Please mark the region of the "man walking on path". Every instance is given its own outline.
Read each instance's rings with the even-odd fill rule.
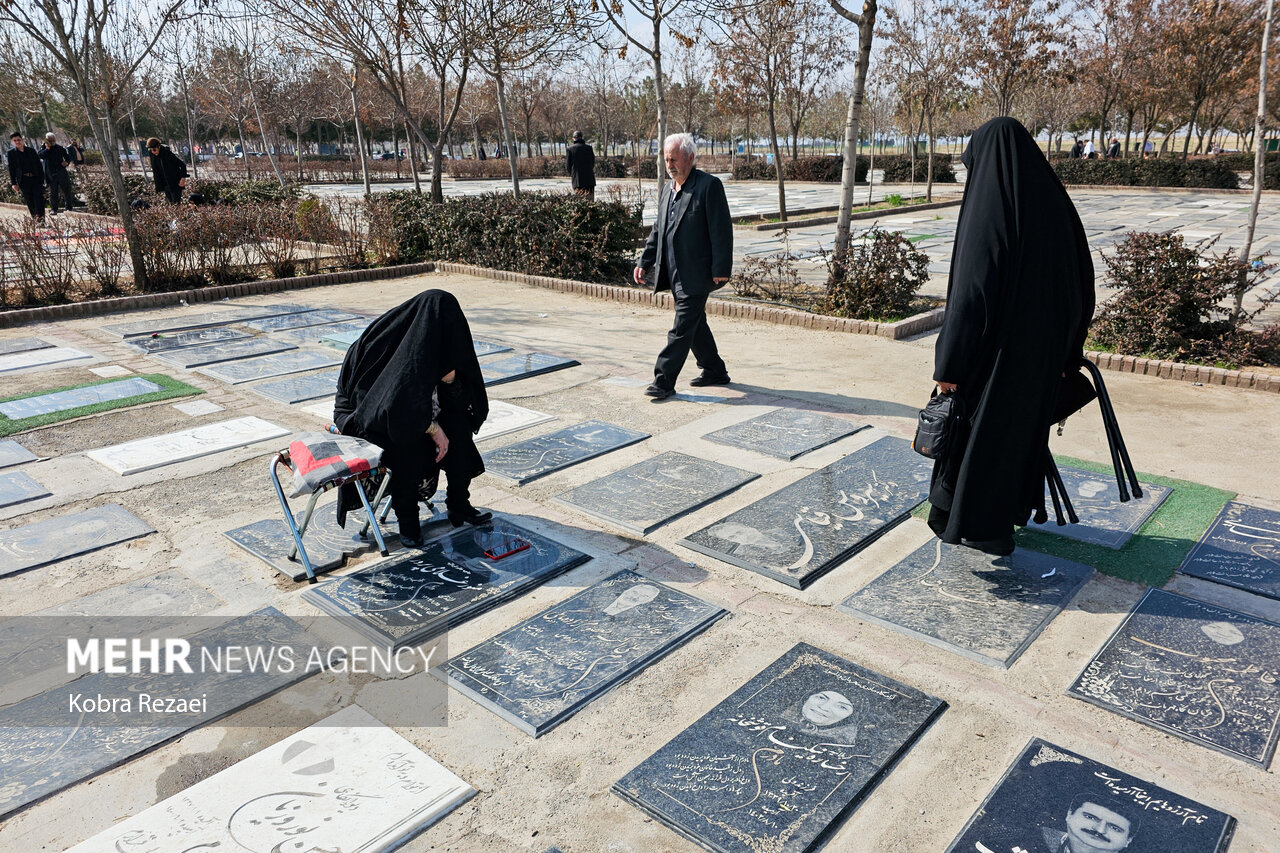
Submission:
[[[673,395],[677,378],[691,350],[702,373],[690,382],[691,386],[726,385],[731,381],[706,320],[705,307],[709,295],[728,281],[732,264],[732,224],[725,191],[719,179],[695,168],[696,144],[690,133],[669,135],[664,142],[664,158],[671,180],[662,186],[659,194],[657,218],[632,277],[637,285],[643,285],[650,270],[654,270],[654,292],[670,289],[675,300],[675,320],[666,345],[657,358],[654,381],[644,393],[659,400]]]
[[[74,206],[74,199],[67,167],[73,160],[68,151],[56,143],[55,133],[50,132],[45,135],[44,146],[39,155],[42,161],[45,180],[49,188],[49,205],[53,214],[60,213],[60,198],[63,202],[62,208],[70,212]]]
[[[26,147],[22,134],[15,131],[11,136],[12,147],[7,153],[7,163],[13,190],[22,196],[32,217],[39,221],[43,220],[45,212],[44,183],[44,169],[40,158],[34,150]]]
[[[594,172],[594,149],[585,141],[583,131],[575,131],[573,135],[573,144],[567,148],[566,159],[567,169],[571,178],[572,187],[577,194],[584,195],[593,200],[596,182]]]
[[[165,196],[169,203],[174,204],[180,203],[187,176],[186,165],[169,147],[162,145],[158,138],[153,137],[147,140],[147,145],[157,193]]]

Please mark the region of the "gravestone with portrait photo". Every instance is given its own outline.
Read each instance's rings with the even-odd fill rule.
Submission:
[[[1280,599],[1280,512],[1229,500],[1179,568],[1182,573],[1253,592],[1271,598]]]
[[[710,441],[771,456],[789,461],[869,427],[869,423],[857,423],[829,415],[789,408],[780,408],[748,420],[707,434],[705,438]]]
[[[860,802],[946,706],[941,700],[808,644],[797,644],[613,785],[614,792],[702,847],[721,853],[804,853],[819,848],[841,819]]]
[[[1059,853],[1063,851],[1146,851],[1164,853],[1222,853],[1228,849],[1235,827],[1235,818],[1187,797],[1037,738],[1029,743],[945,853],[1015,853]]]
[[[1127,502],[1120,502],[1115,477],[1065,466],[1058,466],[1068,496],[1079,518],[1079,523],[1058,524],[1049,501],[1049,519],[1044,523],[1028,522],[1026,529],[1049,533],[1113,549],[1121,549],[1156,511],[1172,491],[1169,487],[1141,483],[1143,497],[1133,497]]]
[[[725,613],[723,609],[630,571],[619,572],[450,660],[444,668],[449,684],[535,738],[554,728],[594,700],[697,635]]]
[[[593,420],[484,453],[485,468],[488,472],[522,485],[541,477],[610,452],[639,442],[649,437],[648,433]]]
[[[1069,689],[1071,695],[1160,730],[1265,768],[1271,760],[1280,730],[1280,624],[1158,589],[1149,589]]]

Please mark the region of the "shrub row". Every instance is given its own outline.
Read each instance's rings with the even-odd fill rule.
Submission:
[[[827,156],[802,157],[795,160],[783,159],[783,175],[785,180],[838,183],[842,180],[843,168],[843,157]],[[777,173],[774,165],[766,163],[763,159],[754,158],[736,163],[733,170],[733,179],[738,180],[776,181]],[[865,182],[869,163],[867,157],[859,156],[856,163],[855,180],[860,183]]]
[[[507,159],[491,158],[484,160],[473,159],[465,160],[454,159],[446,162],[446,173],[458,178],[480,178],[501,179],[510,177],[510,165]],[[556,177],[567,175],[564,158],[556,157],[521,157],[516,160],[519,177],[534,178]]]
[[[1085,160],[1060,160],[1053,163],[1053,168],[1065,185],[1076,184],[1122,186],[1144,186],[1235,189],[1239,186],[1237,173],[1225,162],[1214,158],[1183,161],[1175,157],[1151,159]]]
[[[884,183],[909,183],[913,181],[912,158],[908,155],[895,154],[875,158],[876,167],[884,170]],[[956,183],[956,178],[952,163],[952,154],[934,153],[933,158],[934,170],[933,179],[935,183]],[[918,154],[914,161],[914,183],[926,183],[928,179],[928,156]]]

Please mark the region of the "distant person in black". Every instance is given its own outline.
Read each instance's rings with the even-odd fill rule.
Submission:
[[[1106,154],[1106,159],[1119,159],[1121,155],[1121,147],[1119,141],[1113,138],[1110,142]]]
[[[596,182],[594,172],[594,152],[592,146],[586,143],[582,131],[575,131],[573,135],[573,143],[567,148],[566,159],[567,169],[571,178],[572,187],[576,193],[594,200],[594,193]]]
[[[13,191],[21,195],[32,217],[37,220],[43,220],[45,213],[44,182],[44,166],[38,154],[33,149],[26,147],[24,138],[20,132],[14,132],[11,136],[12,147],[7,151],[7,163]]]
[[[147,142],[157,195],[162,193],[170,204],[180,203],[187,176],[186,165],[169,147],[162,145],[158,138],[152,137]]]
[[[53,214],[59,213],[60,199],[64,209],[70,211],[74,206],[74,199],[67,167],[74,161],[66,149],[56,143],[55,134],[51,132],[46,134],[44,146],[39,155],[43,162],[44,176],[49,188],[49,205]]]
[[[1070,150],[1069,155],[1069,159],[1080,159],[1083,157],[1084,147],[1083,143],[1080,139],[1076,139],[1073,146]]]
[[[929,525],[944,542],[968,545],[996,555],[1012,552],[1014,526],[1026,524],[1035,507],[1044,508],[1049,428],[1061,380],[1067,370],[1077,370],[1094,307],[1094,276],[1089,247],[1078,215],[1062,184],[1027,130],[1012,118],[997,118],[977,129],[962,157],[968,175],[954,243],[944,321],[936,345],[934,378],[940,391],[956,395],[968,420],[968,431],[934,468]]]
[[[67,147],[68,154],[71,155],[72,163],[77,166],[84,165],[83,145],[74,140],[72,140]]]

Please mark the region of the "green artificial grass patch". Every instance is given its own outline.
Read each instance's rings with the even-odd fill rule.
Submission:
[[[1208,528],[1227,501],[1236,497],[1236,493],[1182,480],[1138,473],[1140,482],[1170,487],[1171,491],[1165,501],[1121,549],[1116,550],[1027,528],[1020,528],[1015,533],[1015,542],[1020,546],[1094,567],[1099,572],[1126,580],[1160,588],[1171,578],[1190,550]],[[1057,463],[1114,477],[1114,470],[1109,466],[1064,456],[1055,456]],[[912,514],[918,517],[927,517],[928,507],[927,501]]]
[[[105,411],[181,397],[203,394],[203,390],[161,374],[148,374],[113,378],[3,398],[0,402],[32,398],[60,392],[101,385],[137,378],[145,379],[163,387],[157,391],[19,419],[11,419],[0,414],[0,437],[8,436],[19,432]]]

